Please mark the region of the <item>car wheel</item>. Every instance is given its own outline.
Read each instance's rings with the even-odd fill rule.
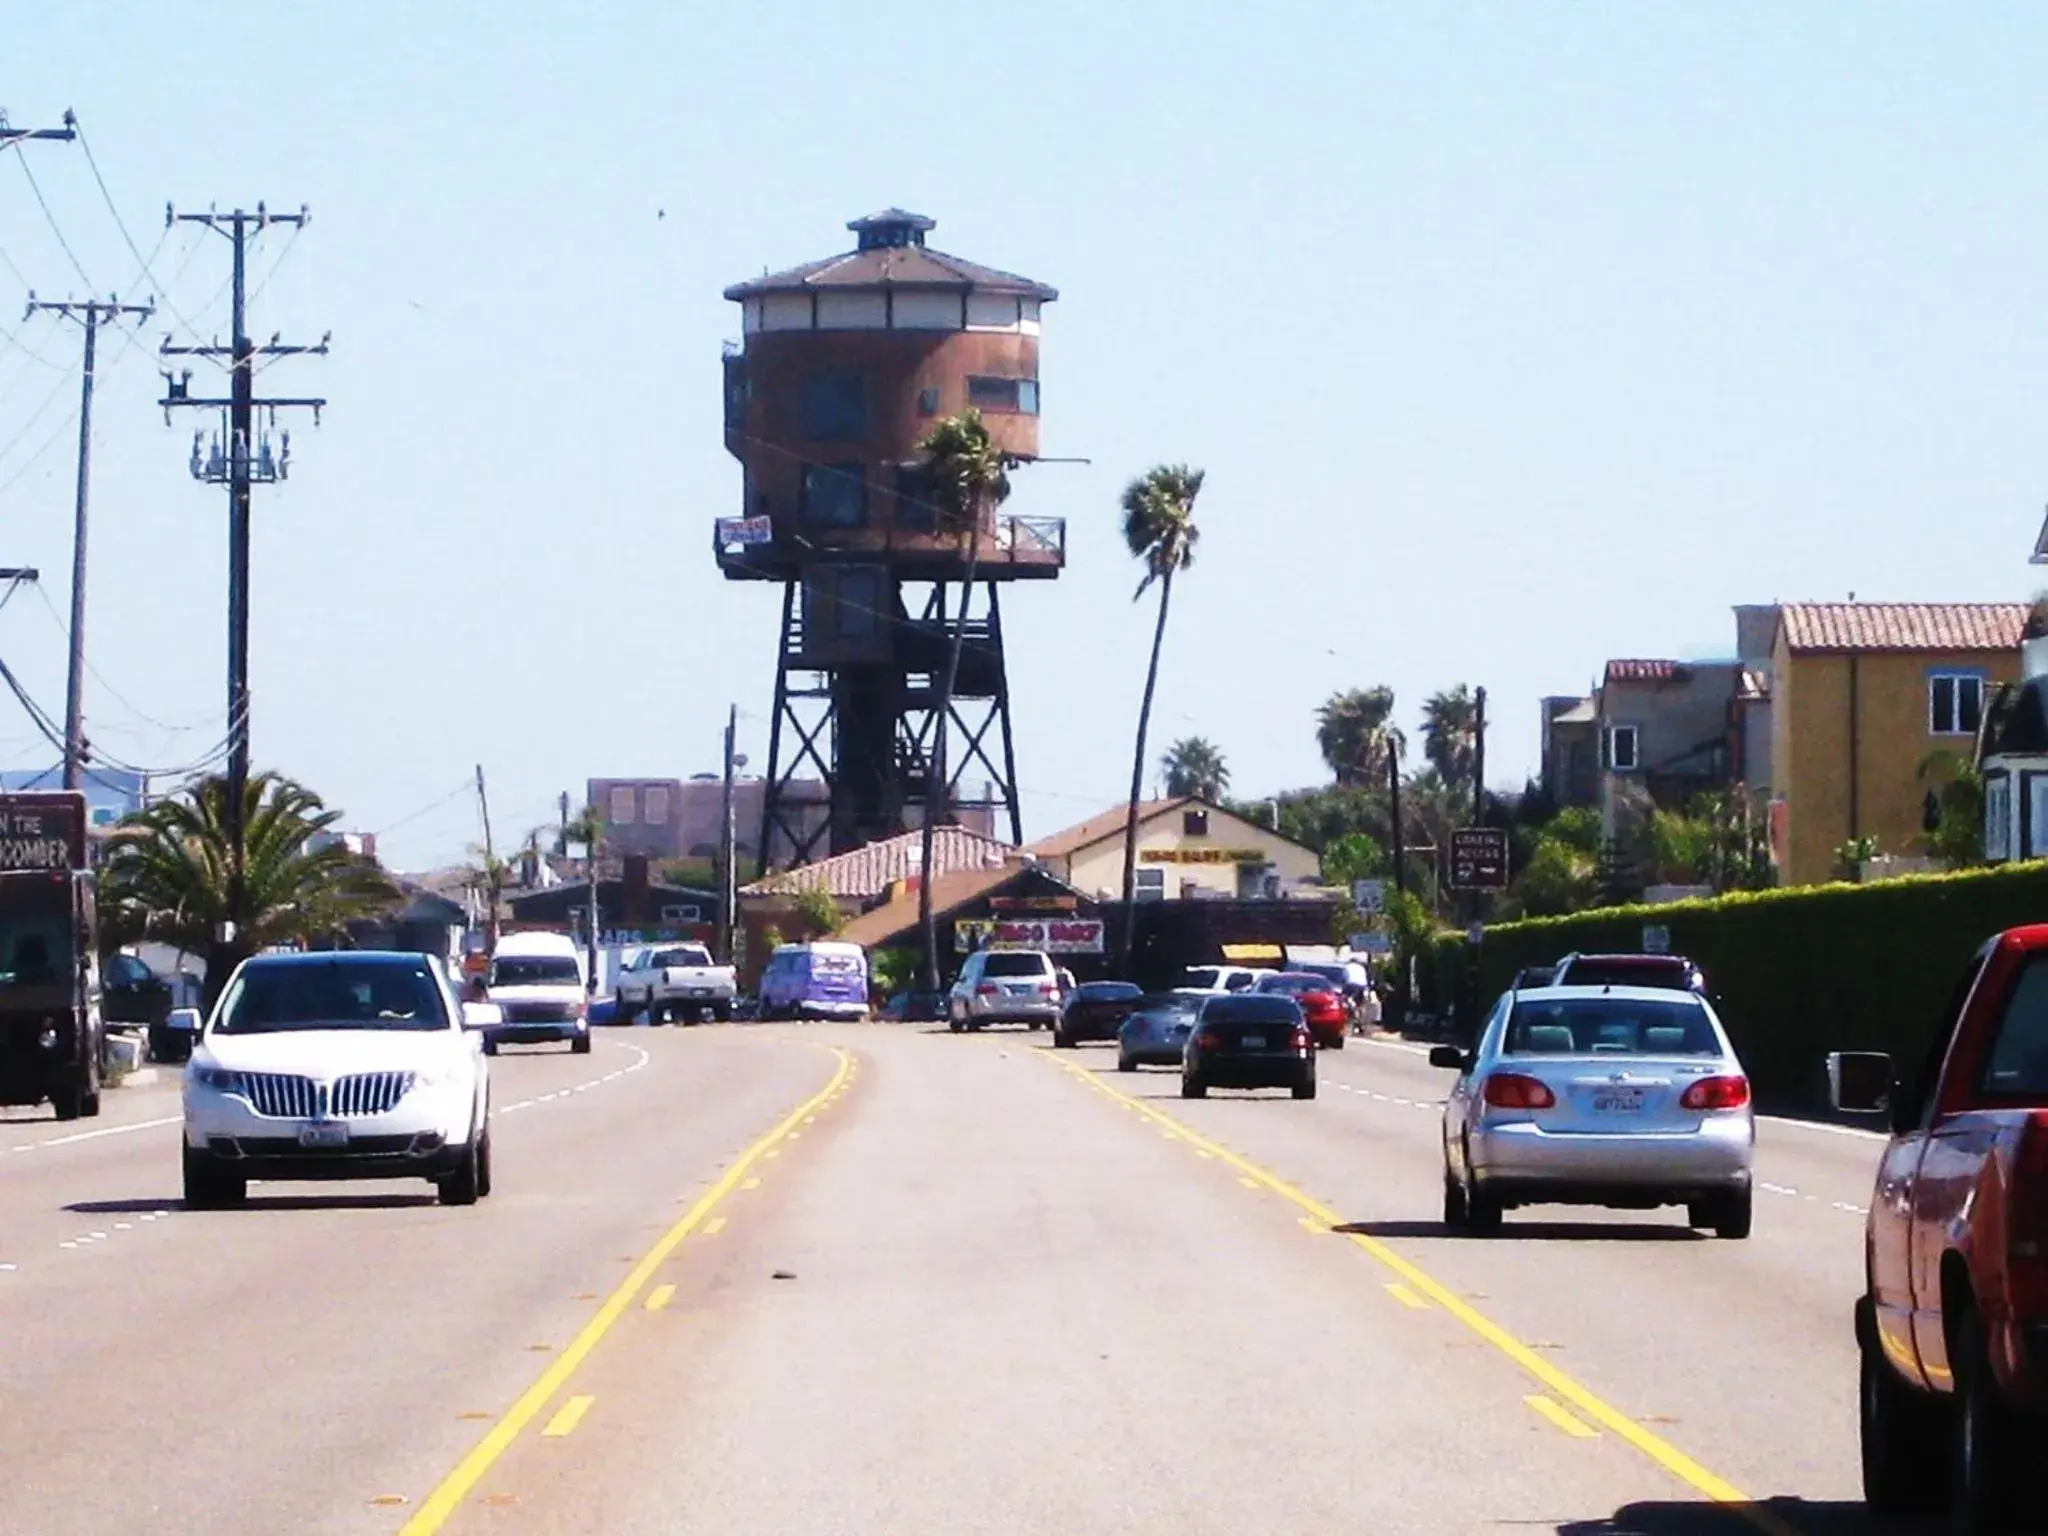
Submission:
[[[1184,1074],[1181,1086],[1181,1096],[1185,1099],[1202,1099],[1206,1097],[1207,1087],[1198,1077]]]
[[[1466,1225],[1468,1218],[1467,1200],[1463,1187],[1446,1168],[1443,1179],[1442,1221],[1447,1228],[1461,1228]]]
[[[1346,1047],[1346,1036],[1341,1028],[1328,1046],[1329,1049],[1341,1051]]]
[[[2018,1483],[2022,1456],[2018,1416],[2003,1400],[1988,1357],[1982,1324],[1974,1304],[1966,1302],[1954,1328],[1951,1353],[1956,1382],[1956,1412],[1951,1444],[1953,1448],[1951,1529],[1959,1536],[2019,1529]]]
[[[1466,1224],[1471,1231],[1483,1234],[1497,1233],[1502,1227],[1504,1208],[1498,1199],[1474,1187],[1466,1192]]]
[[[64,1089],[51,1092],[49,1098],[55,1119],[59,1121],[73,1121],[81,1116],[84,1093],[77,1089]]]
[[[571,1042],[571,1053],[581,1055],[590,1054],[592,1049],[591,1037],[586,1033],[574,1037]]]
[[[1740,1191],[1724,1197],[1713,1206],[1713,1219],[1710,1224],[1718,1237],[1727,1240],[1745,1240],[1751,1235],[1753,1216],[1753,1191],[1746,1187]]]
[[[1910,1389],[1886,1363],[1872,1341],[1860,1348],[1859,1410],[1862,1487],[1869,1510],[1880,1517],[1921,1515],[1937,1513],[1947,1501],[1947,1465],[1943,1454],[1953,1432],[1942,1399]]]
[[[1291,1086],[1292,1097],[1297,1100],[1314,1100],[1317,1095],[1317,1081],[1312,1073],[1306,1075]]]
[[[1135,1073],[1137,1069],[1137,1063],[1127,1056],[1119,1054],[1117,1069],[1121,1073]]]
[[[247,1198],[247,1180],[222,1171],[206,1157],[188,1145],[183,1150],[183,1202],[187,1209],[200,1210],[224,1208],[241,1204]]]
[[[713,1017],[716,1022],[722,1023],[729,1022],[732,1016],[732,1009],[730,1004],[720,1004],[713,1007]]]
[[[657,1026],[666,1022],[664,1008],[658,1003],[650,1001],[646,1009],[649,1026]]]
[[[436,1185],[440,1203],[449,1206],[466,1206],[475,1204],[482,1192],[483,1175],[482,1168],[483,1154],[486,1150],[486,1136],[480,1136],[464,1152],[462,1159],[455,1171],[437,1180]]]
[[[492,1191],[492,1165],[490,1132],[487,1125],[479,1142],[478,1159],[478,1182],[477,1193],[480,1198],[489,1196]]]
[[[1054,1030],[1052,1045],[1057,1049],[1072,1049],[1075,1043],[1072,1037],[1062,1030]],[[1034,1030],[1037,1025],[1033,1025]]]
[[[482,1044],[483,1053],[487,1056],[496,1056],[499,1052],[499,1043],[494,1039],[486,1036]]]
[[[97,1118],[101,1112],[101,1090],[97,1085],[88,1092],[81,1095],[79,1109],[82,1118]]]
[[[964,1031],[965,1027],[964,1023],[958,1018],[954,1018],[949,1021],[949,1028],[951,1032],[959,1033]]]

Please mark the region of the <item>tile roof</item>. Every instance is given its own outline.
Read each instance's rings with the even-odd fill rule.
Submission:
[[[1789,649],[1794,652],[1887,651],[1900,652],[2010,651],[2018,648],[2029,608],[2024,603],[1790,603],[1782,605],[1780,622]]]
[[[838,941],[874,947],[917,928],[920,922],[920,902],[918,893],[914,891],[859,916],[833,936]],[[991,892],[1019,874],[1032,869],[1029,864],[1017,863],[998,869],[970,869],[941,874],[933,883],[932,896],[935,918],[943,918],[953,910]]]
[[[1685,670],[1680,661],[1665,659],[1624,659],[1609,659],[1606,664],[1605,679],[1608,683],[1621,682],[1660,682],[1678,679]]]
[[[839,898],[868,899],[882,895],[893,882],[915,874],[921,854],[921,830],[868,844],[859,849],[765,877],[744,887],[743,895],[791,894],[805,889],[820,888]],[[933,865],[941,879],[950,871],[1001,869],[1019,852],[1008,844],[964,827],[944,826],[934,831]]]
[[[877,245],[824,258],[733,285],[724,290],[724,298],[735,301],[770,292],[803,292],[846,287],[897,287],[1018,294],[1051,302],[1059,297],[1056,287],[914,243],[901,245]],[[871,220],[855,220],[855,227]]]
[[[1028,845],[1026,851],[1040,859],[1064,857],[1121,834],[1126,824],[1128,804],[1120,804],[1087,820]],[[1189,803],[1201,803],[1196,796],[1182,796],[1141,802],[1138,809],[1140,825],[1157,816]]]

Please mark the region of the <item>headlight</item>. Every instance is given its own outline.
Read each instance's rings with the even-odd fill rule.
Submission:
[[[457,1081],[457,1074],[454,1068],[443,1067],[435,1069],[406,1074],[406,1093],[418,1089],[437,1089]]]
[[[199,1066],[191,1069],[191,1077],[200,1086],[217,1092],[229,1094],[241,1094],[245,1092],[243,1075],[239,1072],[212,1066]]]

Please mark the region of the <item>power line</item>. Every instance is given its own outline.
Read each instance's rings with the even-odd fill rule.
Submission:
[[[152,267],[155,251],[149,257],[142,254],[112,196],[83,128],[73,120],[78,142],[105,205],[130,253],[140,263],[142,277],[147,277],[162,305],[195,341],[200,340],[200,334],[189,319],[178,309],[164,285],[157,279]],[[156,250],[161,251],[164,239],[160,237]],[[167,221],[165,231],[166,238],[172,225]]]
[[[211,726],[215,718],[210,712],[189,724],[180,725],[156,719],[137,706],[110,683],[88,658],[85,663],[87,671],[115,700],[129,710],[132,715],[154,729],[172,734],[185,734]],[[35,588],[46,612],[61,635],[69,641],[70,629],[43,585],[36,583]]]
[[[19,156],[18,161],[42,211],[65,255],[88,292],[95,291],[96,286],[78,259],[46,199],[25,156]]]

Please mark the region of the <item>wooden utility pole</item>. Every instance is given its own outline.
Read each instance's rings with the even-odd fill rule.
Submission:
[[[257,483],[276,483],[287,477],[290,447],[288,432],[274,454],[266,432],[259,438],[255,413],[261,408],[271,422],[280,408],[310,408],[317,423],[327,401],[310,397],[255,398],[253,386],[256,358],[327,354],[330,336],[313,345],[284,345],[276,338],[258,348],[247,335],[247,251],[254,238],[272,223],[302,227],[310,217],[304,207],[296,214],[271,214],[261,202],[253,212],[178,214],[167,205],[166,226],[179,222],[199,224],[224,235],[232,244],[231,344],[175,347],[167,339],[160,349],[162,355],[229,359],[230,391],[226,398],[196,398],[189,391],[191,372],[164,373],[166,392],[160,403],[168,419],[173,408],[203,408],[226,413],[226,442],[217,436],[210,454],[202,455],[200,436],[195,435],[190,472],[202,482],[227,485],[229,496],[229,584],[227,829],[231,859],[228,902],[231,923],[242,922],[249,742],[248,639],[251,487]]]
[[[499,902],[501,894],[501,880],[494,850],[484,768],[478,763],[474,772],[484,837],[484,869],[487,905],[485,922],[487,941],[492,951],[496,950],[499,934]]]
[[[719,903],[717,928],[718,958],[727,965],[733,963],[736,895],[736,843],[734,813],[737,707],[731,704],[724,736],[723,771],[720,820]]]
[[[87,544],[93,394],[95,381],[97,331],[102,321],[116,322],[132,314],[138,326],[155,312],[153,304],[125,305],[114,299],[103,302],[39,301],[30,293],[24,319],[42,311],[78,321],[83,329],[83,358],[75,498],[73,558],[62,787],[71,791],[82,787],[85,754],[82,722]]]
[[[1480,826],[1485,825],[1485,775],[1486,689],[1482,686],[1475,690],[1475,721],[1474,726],[1475,742],[1473,783],[1474,805],[1473,825]]]

